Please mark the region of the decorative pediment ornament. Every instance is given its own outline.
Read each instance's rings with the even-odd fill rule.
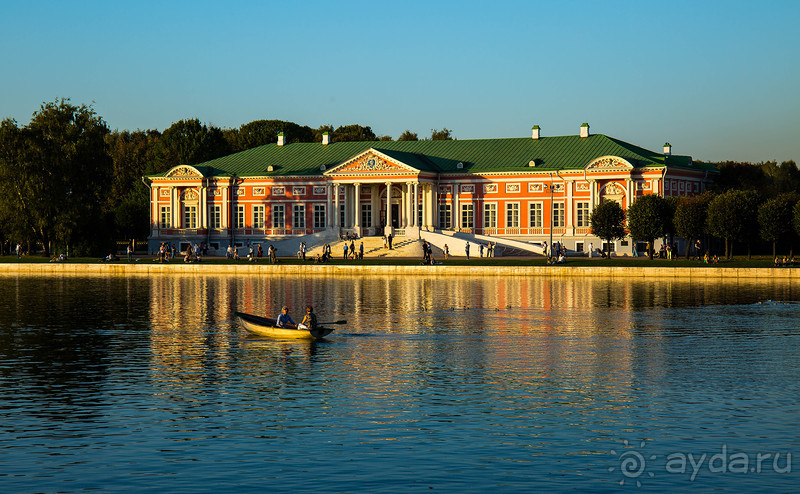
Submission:
[[[633,165],[628,161],[618,157],[612,156],[606,156],[595,159],[586,166],[586,170],[599,170],[632,169]]]
[[[371,173],[402,172],[407,173],[412,171],[416,171],[416,169],[400,163],[385,155],[375,150],[369,150],[349,160],[325,173],[326,175],[346,173]]]
[[[186,165],[180,165],[167,172],[166,177],[202,177],[202,175],[196,168]]]
[[[604,188],[604,195],[621,195],[625,193],[622,187],[616,183],[612,182],[606,184]]]
[[[182,199],[186,201],[194,201],[198,200],[199,195],[198,194],[194,189],[186,189],[182,194]]]

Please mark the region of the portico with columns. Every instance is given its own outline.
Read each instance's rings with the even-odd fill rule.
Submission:
[[[333,210],[338,212],[335,222],[328,227],[356,233],[360,236],[382,235],[407,236],[418,236],[420,231],[432,231],[438,226],[434,223],[436,206],[434,190],[437,182],[435,173],[413,167],[393,157],[374,149],[370,149],[323,173],[333,190]]]

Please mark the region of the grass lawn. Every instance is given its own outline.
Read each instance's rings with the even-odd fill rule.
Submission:
[[[718,265],[707,264],[694,260],[679,259],[670,261],[661,259],[648,260],[645,256],[636,259],[624,258],[600,259],[596,258],[576,257],[567,258],[565,266],[572,267],[599,266],[628,267],[657,267],[662,268],[699,267],[746,268],[769,268],[774,267],[772,258],[767,256],[753,256],[749,262],[745,256],[730,260],[721,260]],[[436,260],[446,265],[483,266],[543,266],[547,264],[544,258],[513,257],[483,258],[478,257],[467,260],[463,258],[451,258],[446,261]],[[333,259],[327,264],[336,265],[360,264],[365,265],[420,265],[421,259],[416,258],[369,258],[362,260],[353,260]],[[24,256],[18,259],[15,255],[0,256],[0,263],[49,263],[49,258],[38,256]],[[233,261],[218,257],[205,257],[200,264],[232,264],[247,265],[251,263],[246,260]],[[118,261],[113,261],[112,264],[140,264],[157,262],[150,256],[134,256],[134,261],[129,262],[123,257]],[[279,263],[292,265],[313,264],[312,260],[302,261],[292,257],[279,258]],[[70,258],[66,263],[101,264],[99,258]],[[169,264],[183,264],[182,259],[176,258]],[[258,264],[269,264],[268,258],[262,258]]]

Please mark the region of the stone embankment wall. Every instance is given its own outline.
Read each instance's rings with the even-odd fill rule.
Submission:
[[[370,275],[407,275],[470,276],[474,277],[499,276],[588,277],[613,278],[636,278],[729,279],[800,279],[800,268],[735,268],[713,267],[680,268],[660,267],[617,267],[595,266],[580,267],[562,266],[458,266],[438,265],[431,266],[415,265],[324,265],[310,264],[304,265],[282,264],[271,265],[267,263],[251,264],[185,264],[181,263],[163,264],[136,264],[10,263],[0,265],[0,274],[51,275],[117,275],[121,276],[150,275],[219,275],[242,276],[293,276],[312,275],[335,276]]]

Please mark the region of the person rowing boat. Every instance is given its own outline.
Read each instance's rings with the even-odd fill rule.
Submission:
[[[311,330],[313,331],[317,329],[317,319],[316,314],[313,313],[313,308],[310,304],[306,308],[306,314],[301,322],[297,327],[298,329]]]
[[[276,320],[275,326],[279,328],[290,329],[297,329],[297,325],[292,319],[288,312],[288,306],[283,306],[279,315]]]

